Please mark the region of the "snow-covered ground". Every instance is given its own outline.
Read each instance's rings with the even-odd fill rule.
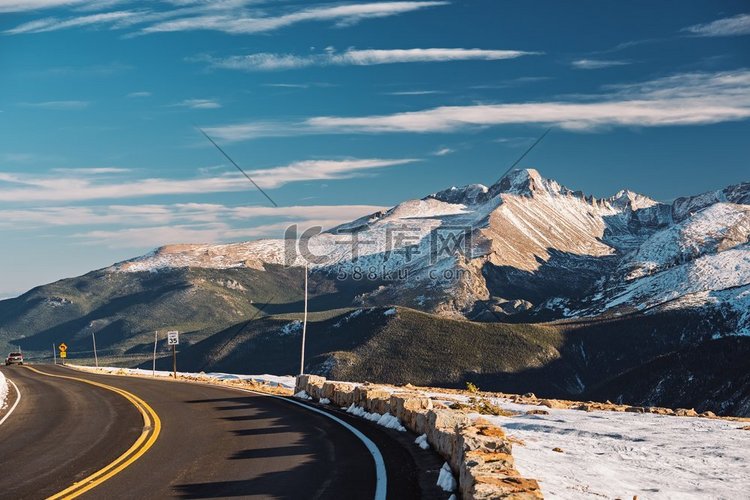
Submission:
[[[295,378],[292,376],[279,376],[266,374],[260,375],[243,375],[220,373],[201,373],[181,372],[177,371],[178,376],[191,377],[204,377],[219,380],[247,380],[290,389],[294,389],[295,385]],[[152,370],[142,369],[135,369],[115,367],[102,367],[96,368],[88,366],[71,365],[67,365],[79,369],[93,372],[118,373],[124,372],[128,374],[143,376],[152,376]],[[161,371],[157,370],[154,376],[161,377],[171,377],[172,371]]]
[[[519,414],[507,417],[481,415],[486,419],[505,429],[507,434],[524,443],[514,445],[513,454],[517,468],[524,477],[537,479],[546,498],[568,500],[629,498],[650,499],[731,499],[750,498],[747,494],[750,490],[750,431],[740,429],[748,423],[727,420],[606,411],[591,412],[512,403],[508,399],[492,398],[490,402]],[[179,373],[186,376],[203,376],[223,380],[250,380],[294,388],[294,378],[269,375],[237,375],[218,373]],[[427,395],[438,401],[468,400],[468,396],[429,391]],[[132,374],[150,376],[151,370],[106,367],[98,370],[108,372],[125,371]],[[548,415],[527,415],[528,410],[546,410]],[[157,371],[156,376],[167,377],[171,372]],[[0,399],[5,378],[0,375]],[[359,408],[349,408],[350,413],[358,413]],[[95,370],[89,366],[81,369]]]
[[[7,398],[9,390],[8,383],[6,378],[2,372],[0,372],[0,410],[5,408],[7,405]]]
[[[515,404],[503,399],[493,399],[494,404],[522,414],[511,417],[482,417],[504,428],[507,434],[523,441],[524,445],[514,444],[513,453],[517,469],[525,477],[537,479],[546,498],[579,500],[584,499],[630,499],[637,495],[638,499],[729,499],[750,498],[750,431],[741,429],[746,423],[725,420],[604,411],[591,412]],[[531,409],[547,410],[549,415],[525,415]]]

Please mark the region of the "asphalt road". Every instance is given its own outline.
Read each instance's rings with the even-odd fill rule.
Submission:
[[[341,499],[374,498],[376,485],[375,462],[363,442],[344,426],[323,415],[281,399],[214,386],[137,378],[95,375],[49,365],[37,365],[37,369],[46,373],[81,378],[119,388],[138,396],[150,406],[161,420],[161,431],[152,447],[122,470],[84,494],[82,498],[332,498]],[[3,372],[17,384],[23,397],[17,409],[0,428],[0,498],[46,498],[106,466],[123,454],[144,432],[143,418],[135,406],[120,394],[79,381],[45,376],[20,366],[2,367]],[[441,460],[435,455],[421,450],[412,444],[414,437],[388,430],[341,412],[333,412],[373,440],[386,462],[388,498],[447,498],[433,486]]]

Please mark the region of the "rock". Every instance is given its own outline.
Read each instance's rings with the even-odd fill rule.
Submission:
[[[532,399],[536,399],[536,397],[534,393],[530,392],[528,393],[526,393],[522,396],[525,398]]]
[[[349,406],[354,402],[354,393],[355,385],[350,383],[340,382],[325,382],[322,389],[323,397],[329,399],[336,405],[340,407]]]
[[[431,399],[418,393],[397,393],[390,396],[390,405],[391,413],[397,418],[402,421],[405,426],[416,432],[419,425],[417,421],[418,415],[425,415],[427,411],[433,408],[433,404]]]
[[[551,450],[554,452],[561,453],[565,453],[564,452],[561,448],[557,447],[556,447]]]
[[[295,380],[295,394],[303,390],[312,396],[319,397],[312,394],[310,390],[311,386],[318,388],[319,386],[322,390],[323,383],[327,380],[323,377],[314,375],[298,375]]]
[[[625,408],[625,412],[638,413],[645,413],[646,409],[642,407],[631,406]]]
[[[709,418],[716,418],[716,414],[711,411],[704,411],[699,415],[700,417]]]
[[[357,386],[354,390],[354,400],[355,404],[364,408],[369,412],[373,412],[383,414],[390,411],[390,392],[381,387],[372,385]]]
[[[457,411],[433,409],[427,412],[426,417],[426,432],[430,445],[444,458],[448,461],[452,460],[453,453],[457,446],[458,429],[469,424],[468,416]]]
[[[539,402],[539,405],[558,409],[562,408],[566,408],[566,405],[557,400],[545,399],[544,399]]]
[[[746,430],[750,431],[750,426],[743,426],[745,427],[741,427],[740,430]]]
[[[698,414],[694,409],[690,409],[678,408],[679,409],[675,410],[675,415],[679,416],[694,417],[698,416]]]
[[[525,413],[528,415],[547,415],[550,413],[546,410],[538,409],[531,409],[533,410],[529,410]]]

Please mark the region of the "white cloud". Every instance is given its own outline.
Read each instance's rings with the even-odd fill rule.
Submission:
[[[152,93],[147,91],[136,91],[138,92],[133,92],[129,93],[126,97],[131,98],[151,97]]]
[[[445,156],[451,154],[455,152],[455,150],[450,148],[441,148],[432,153],[435,156]]]
[[[441,94],[445,92],[442,91],[432,90],[417,90],[413,91],[399,91],[389,92],[385,95],[402,96],[425,95]]]
[[[119,174],[131,172],[131,170],[129,169],[113,167],[97,167],[87,168],[57,168],[52,170],[55,172],[71,174],[96,175],[115,174]]]
[[[49,8],[62,7],[67,7],[91,2],[91,0],[0,0],[0,12],[16,12],[29,11]]]
[[[263,136],[299,134],[407,132],[411,133],[450,132],[471,128],[510,124],[538,124],[576,130],[587,130],[609,126],[653,126],[698,125],[750,119],[750,69],[729,72],[680,74],[641,83],[607,87],[609,93],[593,96],[586,96],[583,102],[580,95],[568,100],[438,107],[420,111],[368,116],[318,116],[299,122],[253,122],[211,127],[212,136],[229,141],[243,140]]]
[[[231,207],[215,204],[186,203],[188,204],[156,205],[152,204],[142,205],[70,206],[21,209],[0,209],[0,228],[35,229],[42,227],[113,226],[131,226],[136,227],[173,224],[184,224],[240,223],[245,224],[260,217],[283,220],[288,222],[305,223],[310,220],[328,220],[340,223],[381,210],[385,207],[368,205],[322,205],[279,207],[251,206]]]
[[[214,109],[222,107],[221,103],[214,99],[186,99],[174,105],[180,107],[187,107],[193,109]]]
[[[284,230],[292,223],[305,227],[321,226],[327,228],[382,210],[387,207],[367,205],[321,205],[278,207],[250,206],[230,207],[222,205],[189,203],[168,205],[136,205],[72,206],[26,209],[0,209],[0,230],[37,230],[41,228],[82,228],[70,236],[84,243],[102,245],[112,248],[137,248],[161,246],[165,244],[195,242],[215,243],[263,237],[283,237]],[[265,222],[259,226],[252,224],[261,217]]]
[[[228,69],[251,71],[264,71],[293,69],[314,66],[335,66],[356,65],[363,66],[400,63],[438,62],[480,60],[484,61],[510,59],[539,53],[514,50],[497,50],[454,48],[413,48],[411,49],[365,50],[349,49],[341,53],[330,51],[318,54],[300,56],[288,54],[260,53],[241,56],[233,56],[221,59],[207,58],[212,67]]]
[[[19,106],[53,110],[73,110],[86,108],[90,105],[90,101],[70,100],[63,100],[59,101],[29,102],[19,103]]]
[[[732,17],[720,19],[706,24],[699,24],[688,27],[683,30],[699,36],[717,37],[718,36],[731,36],[746,35],[750,34],[750,14],[739,14]]]
[[[574,68],[579,69],[601,69],[606,68],[626,65],[631,64],[629,61],[613,60],[580,59],[572,62],[571,64]]]
[[[171,8],[154,10],[146,3],[135,10],[104,12],[62,18],[52,17],[30,21],[5,31],[6,34],[22,34],[46,32],[80,27],[105,26],[111,29],[124,29],[139,26],[138,34],[200,30],[212,30],[235,34],[261,33],[273,31],[299,23],[332,21],[338,26],[352,25],[362,20],[392,16],[436,6],[447,5],[447,1],[410,1],[372,2],[360,4],[336,4],[292,10],[282,6],[275,9],[281,12],[269,14],[269,10],[249,10],[248,6],[261,2],[253,0],[225,0],[212,2],[200,1],[167,1]],[[116,0],[95,1],[91,0],[33,0],[26,2],[15,0],[0,0],[0,12],[23,11],[57,7],[73,7],[79,11],[99,11],[124,2]]]
[[[110,24],[140,15],[140,13],[132,11],[116,11],[118,12],[101,13],[65,19],[61,19],[52,17],[31,21],[5,31],[6,34],[11,34],[15,35],[20,34],[39,33],[79,27],[90,26],[100,24]]]
[[[266,188],[277,188],[288,183],[298,181],[351,178],[360,174],[365,170],[401,165],[418,161],[414,159],[354,159],[352,160],[312,160],[296,162],[286,166],[269,169],[251,171],[247,173],[254,179],[259,186]]]
[[[161,22],[145,27],[141,32],[148,33],[199,30],[215,30],[233,34],[244,34],[274,31],[285,27],[303,22],[320,21],[334,21],[340,26],[350,25],[365,19],[387,17],[436,6],[447,5],[446,1],[398,1],[394,2],[375,2],[359,4],[348,4],[308,8],[276,16],[255,16],[222,14],[202,15],[187,17]]]
[[[0,172],[0,203],[80,201],[102,199],[122,199],[152,196],[243,191],[253,190],[251,185],[243,177],[233,173],[215,177],[184,179],[174,179],[154,178],[106,182],[98,176],[103,173],[116,173],[93,169],[83,169],[75,171],[68,170],[69,175],[37,176]],[[359,175],[368,170],[411,163],[417,160],[409,159],[351,159],[347,160],[317,160],[297,162],[275,168],[247,171],[258,185],[264,188],[278,188],[288,183],[326,179],[344,179]]]

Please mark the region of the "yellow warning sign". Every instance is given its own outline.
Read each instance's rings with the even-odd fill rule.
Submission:
[[[66,358],[67,356],[67,355],[66,351],[61,351],[60,353],[60,357],[62,358]]]
[[[67,345],[65,343],[61,343],[58,347],[59,351],[60,349],[61,353],[64,353],[67,349]]]

